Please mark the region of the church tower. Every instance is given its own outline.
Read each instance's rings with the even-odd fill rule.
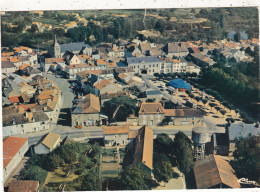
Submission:
[[[57,41],[56,36],[55,34],[54,45],[54,54],[55,58],[60,58],[61,56],[60,50],[61,52],[60,47],[60,46]]]

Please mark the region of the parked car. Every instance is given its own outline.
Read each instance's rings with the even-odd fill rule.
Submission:
[[[79,125],[74,127],[77,128],[81,129],[82,127],[82,125]]]

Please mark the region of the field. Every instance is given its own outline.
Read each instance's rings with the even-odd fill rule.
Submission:
[[[104,148],[102,149],[101,162],[100,173],[101,171],[101,176],[106,178],[117,177],[122,168],[121,164],[125,155],[124,148],[117,149],[116,147],[112,148]]]

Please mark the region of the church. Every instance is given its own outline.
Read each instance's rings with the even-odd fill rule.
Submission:
[[[54,47],[54,54],[55,58],[62,58],[65,52],[68,51],[69,51],[75,54],[80,54],[87,55],[91,56],[92,54],[92,47],[87,44],[86,44],[83,42],[72,43],[64,44],[59,44],[57,41],[56,35],[55,34]]]

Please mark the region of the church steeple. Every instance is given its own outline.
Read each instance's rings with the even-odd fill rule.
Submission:
[[[60,58],[61,56],[60,50],[60,46],[58,42],[57,41],[56,35],[55,34],[54,41],[54,54],[56,58]]]

